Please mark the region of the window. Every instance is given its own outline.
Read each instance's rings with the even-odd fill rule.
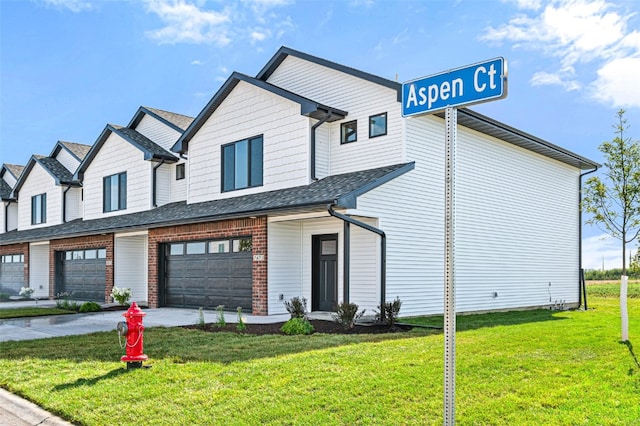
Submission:
[[[186,246],[186,254],[205,254],[206,250],[206,243],[204,242],[195,242],[191,243],[187,243]]]
[[[341,144],[343,144],[357,141],[357,122],[356,120],[344,123],[341,124]]]
[[[369,117],[369,137],[371,138],[379,136],[387,135],[387,112],[375,115]]]
[[[252,239],[250,238],[244,238],[240,239],[233,239],[232,244],[233,252],[245,252],[252,251]]]
[[[46,223],[46,193],[33,196],[31,199],[31,225]]]
[[[230,144],[222,146],[222,191],[228,191],[263,185],[263,136],[258,136],[253,138],[247,139]]]
[[[126,209],[126,204],[127,192],[126,188],[127,184],[127,176],[126,172],[113,175],[104,178],[103,183],[103,212],[109,212]]]
[[[181,163],[176,165],[176,180],[181,180],[185,178],[185,163]]]
[[[229,251],[229,241],[227,240],[216,240],[218,241],[213,241],[209,243],[209,253],[228,253]]]

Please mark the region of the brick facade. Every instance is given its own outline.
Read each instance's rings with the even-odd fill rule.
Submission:
[[[114,234],[108,234],[106,235],[100,235],[80,237],[50,241],[49,258],[49,290],[50,298],[54,298],[55,286],[55,252],[61,251],[76,250],[99,248],[106,248],[106,267],[105,278],[106,284],[105,288],[104,301],[108,302],[112,301],[110,295],[113,287],[114,279]]]
[[[3,246],[0,246],[0,255],[9,255],[22,254],[24,257],[24,285],[26,288],[29,284],[29,243],[18,243],[20,244],[15,244]]]
[[[159,249],[161,244],[171,242],[179,242],[195,240],[231,238],[238,237],[252,237],[252,252],[253,256],[252,277],[252,315],[268,315],[267,260],[267,221],[265,216],[256,218],[246,218],[159,228],[149,230],[149,240],[148,283],[149,307],[158,307],[158,294],[159,290],[158,273]]]

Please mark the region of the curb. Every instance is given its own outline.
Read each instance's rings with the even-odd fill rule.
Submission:
[[[46,411],[35,404],[5,390],[0,387],[0,424],[20,426],[27,425],[60,426],[72,426],[74,425]]]

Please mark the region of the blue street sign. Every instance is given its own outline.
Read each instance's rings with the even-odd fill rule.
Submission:
[[[449,107],[456,107],[505,98],[507,94],[507,67],[505,58],[500,57],[491,60],[451,70],[408,82],[402,84],[402,116],[406,117],[419,114],[432,113],[443,110]]]

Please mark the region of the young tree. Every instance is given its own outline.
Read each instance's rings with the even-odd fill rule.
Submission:
[[[605,158],[603,177],[604,181],[597,176],[590,178],[585,183],[583,203],[584,210],[592,215],[587,223],[596,225],[603,230],[621,241],[622,247],[621,313],[623,327],[622,340],[628,340],[628,332],[624,329],[629,320],[626,316],[626,297],[623,297],[627,278],[626,259],[626,246],[638,238],[640,231],[640,143],[626,136],[626,132],[629,128],[625,115],[625,111],[621,108],[617,113],[617,122],[614,126],[616,137],[611,141],[602,143],[599,147]]]

